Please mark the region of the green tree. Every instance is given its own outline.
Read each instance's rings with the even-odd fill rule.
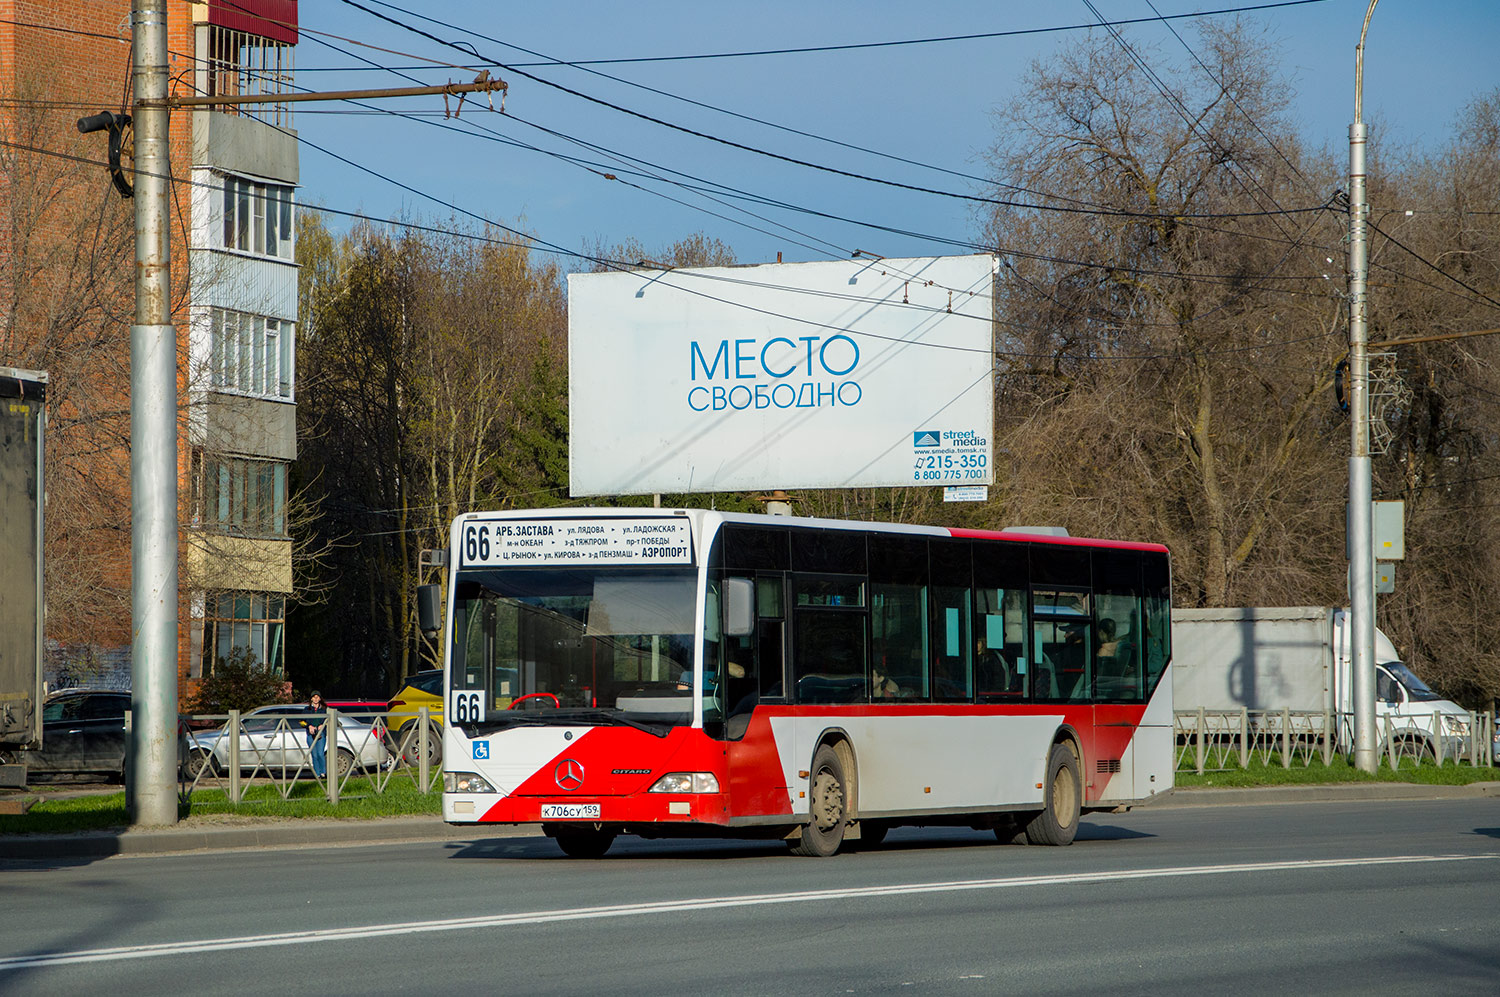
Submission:
[[[1005,460],[997,505],[1007,520],[1061,524],[1075,532],[1166,540],[1175,551],[1175,597],[1181,605],[1337,600],[1341,517],[1339,434],[1329,390],[1333,366],[1342,351],[1343,307],[1337,286],[1321,279],[1338,249],[1339,224],[1318,214],[1280,215],[1281,209],[1318,204],[1334,186],[1327,170],[1301,153],[1287,117],[1287,90],[1266,43],[1240,26],[1207,26],[1196,44],[1202,60],[1165,68],[1158,52],[1125,49],[1111,36],[1092,37],[1029,69],[1021,96],[1002,116],[1004,134],[991,159],[999,176],[1064,210],[1002,207],[986,220],[985,236],[1004,261],[997,308],[1004,331],[997,361],[997,461]],[[996,193],[1014,202],[1013,187]]]
[[[248,648],[237,647],[226,657],[220,657],[211,672],[203,677],[188,705],[190,712],[204,714],[221,714],[233,710],[246,711],[262,705],[292,702],[291,686],[281,675],[266,668]]]
[[[316,527],[333,551],[323,576],[337,586],[325,607],[299,607],[290,619],[289,670],[351,695],[388,695],[407,672],[431,663],[435,649],[420,642],[415,625],[415,586],[421,582],[419,551],[446,545],[448,523],[467,510],[541,504],[566,492],[565,299],[561,269],[498,233],[400,235],[365,224],[336,239],[310,219],[297,239],[305,277],[299,362],[300,463],[318,471],[306,479],[310,502],[320,515]]]

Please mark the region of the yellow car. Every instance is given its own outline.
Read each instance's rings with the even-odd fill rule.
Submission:
[[[429,747],[430,763],[435,765],[441,760],[441,736],[440,731],[444,713],[443,690],[443,672],[440,668],[418,672],[408,677],[405,684],[390,701],[387,719],[387,723],[394,748],[407,764],[418,765],[420,709],[427,706],[429,721]]]

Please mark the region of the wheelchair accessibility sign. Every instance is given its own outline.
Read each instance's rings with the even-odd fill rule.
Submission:
[[[473,742],[473,758],[476,760],[487,760],[490,756],[490,744],[488,740],[480,740]]]

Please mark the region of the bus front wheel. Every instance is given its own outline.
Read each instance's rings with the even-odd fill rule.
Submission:
[[[834,748],[824,745],[814,755],[809,786],[810,819],[802,830],[800,839],[789,843],[793,854],[812,857],[830,857],[838,851],[843,841],[847,814],[846,780],[842,761]]]
[[[1034,845],[1068,845],[1074,840],[1080,819],[1082,787],[1078,757],[1066,742],[1053,745],[1049,759],[1044,794],[1044,809],[1027,823],[1025,831],[1027,841]]]
[[[566,855],[573,858],[588,859],[600,858],[609,850],[616,836],[613,832],[600,829],[581,827],[556,827],[550,829],[555,841]]]

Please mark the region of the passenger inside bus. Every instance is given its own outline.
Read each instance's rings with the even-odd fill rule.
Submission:
[[[899,698],[905,695],[900,685],[886,676],[883,672],[881,666],[872,666],[871,683],[871,698]]]
[[[1107,617],[1099,621],[1098,628],[1098,643],[1096,656],[1101,659],[1115,657],[1120,643],[1116,638],[1116,625],[1114,620]]]
[[[1003,652],[987,646],[987,642],[983,637],[978,642],[976,655],[978,687],[981,696],[1013,693],[1020,691],[1019,674],[1012,668]]]

